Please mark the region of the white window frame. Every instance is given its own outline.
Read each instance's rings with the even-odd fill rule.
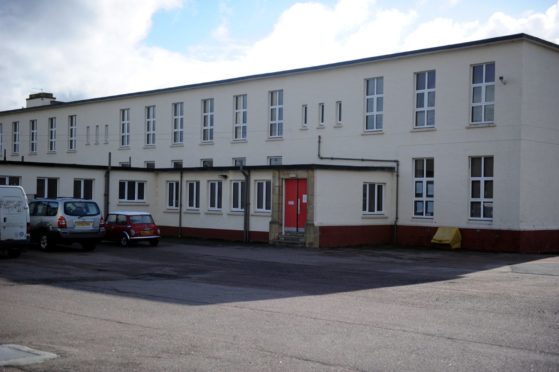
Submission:
[[[52,152],[56,152],[56,117],[52,117],[48,119],[48,151],[52,153]]]
[[[219,180],[209,180],[208,183],[208,211],[221,211],[223,206],[223,182]]]
[[[434,171],[435,173],[434,164],[434,158],[415,158],[413,162],[414,181],[413,185],[414,189],[413,193],[414,197],[413,206],[413,213],[414,217],[421,217],[434,218]]]
[[[155,146],[156,140],[156,105],[145,106],[145,146]]]
[[[167,195],[166,203],[167,209],[179,209],[180,205],[179,206],[180,200],[180,182],[178,181],[167,181],[167,186],[166,188],[167,192],[166,197]]]
[[[99,145],[100,129],[99,125],[95,125],[95,136],[94,143],[95,145]]]
[[[120,148],[128,148],[130,145],[130,108],[120,109]]]
[[[119,202],[144,202],[145,198],[147,182],[146,181],[132,180],[119,180],[119,193],[118,198]],[[121,198],[121,184],[125,184],[124,191],[124,198]],[[128,195],[130,188],[133,188],[132,192],[135,194],[132,198],[128,198]]]
[[[58,178],[50,177],[38,177],[36,180],[36,197],[41,197],[45,198],[56,197],[58,196]],[[42,180],[44,184],[44,189],[42,194],[39,194],[39,180]],[[54,185],[55,192],[51,194],[49,194],[49,182],[53,187]],[[51,181],[55,181],[52,184]],[[51,190],[52,192],[52,187]]]
[[[105,124],[104,137],[104,144],[108,144],[109,142],[109,125],[107,124]]]
[[[237,158],[233,158],[233,166],[238,167],[242,166],[246,166],[246,157],[239,157]]]
[[[430,70],[415,73],[415,104],[414,127],[417,128],[431,128],[435,127],[436,87],[436,70]]]
[[[384,210],[385,184],[381,183],[368,182],[364,182],[362,188],[362,211],[363,215],[384,215]],[[380,197],[378,196],[380,191]],[[371,201],[371,195],[373,196]]]
[[[231,180],[231,211],[240,212],[244,211],[245,199],[245,190],[246,185],[244,180]]]
[[[201,167],[206,168],[212,168],[214,166],[212,158],[204,158],[206,159],[201,159],[200,162]]]
[[[273,166],[282,165],[283,163],[283,157],[281,156],[268,156],[267,159],[267,164]]]
[[[215,120],[214,113],[214,98],[202,99],[202,143],[212,143],[214,138],[214,121]]]
[[[247,94],[243,94],[239,95],[234,95],[234,110],[233,114],[234,116],[233,135],[233,139],[237,141],[243,140],[247,140],[247,128],[248,114],[247,107],[248,103]]]
[[[86,126],[86,143],[84,144],[89,145],[90,145],[90,126],[88,126],[90,125]]]
[[[172,104],[173,124],[173,144],[184,144],[184,102],[177,102]]]
[[[30,153],[32,154],[36,154],[38,150],[38,129],[37,122],[36,118],[29,121],[30,127],[30,133],[29,137],[30,143]]]
[[[471,66],[471,94],[470,123],[473,125],[494,123],[494,117],[495,113],[494,109],[495,103],[495,77],[496,73],[495,66],[495,62],[488,62],[486,63],[476,64]],[[477,68],[481,68],[481,80],[477,80],[476,71]],[[480,120],[477,120],[477,113],[482,116]]]
[[[13,185],[17,186],[21,185],[21,177],[19,176],[0,176],[0,185]]]
[[[319,103],[318,106],[318,126],[320,127],[324,127],[325,125],[325,104],[323,103]]]
[[[336,119],[336,125],[341,127],[343,120],[342,112],[343,114],[342,107],[342,101],[336,101],[336,113],[335,111]]]
[[[20,128],[19,121],[16,121],[12,122],[12,153],[15,154],[19,154],[20,152]]]
[[[283,138],[283,126],[284,122],[283,115],[283,90],[274,90],[269,92],[269,123],[268,138]]]
[[[302,128],[307,129],[308,127],[308,106],[307,104],[303,104],[301,108],[301,124]]]
[[[365,132],[378,132],[384,130],[384,76],[366,79],[365,82]]]
[[[493,221],[494,191],[494,156],[473,156],[469,158],[470,187],[469,185],[469,218],[473,220]],[[473,162],[477,159],[480,159],[480,175],[474,176]],[[475,204],[479,204],[479,216],[475,216],[473,205]],[[490,175],[486,174],[486,171],[489,164],[485,162],[491,159],[491,168]],[[479,196],[474,196],[474,192],[478,191]]]
[[[94,179],[84,179],[76,178],[74,179],[73,188],[73,196],[76,198],[84,199],[89,200],[93,200],[94,183]],[[91,196],[90,198],[86,198],[86,189],[89,185],[91,188],[90,192]],[[76,184],[80,185],[79,186],[78,195],[76,195]]]
[[[272,195],[272,180],[255,180],[255,203],[254,201],[255,212],[267,213],[271,213]]]
[[[68,151],[72,152],[76,151],[77,145],[77,119],[76,115],[69,115],[68,118]]]
[[[157,163],[153,160],[149,160],[151,161],[144,161],[145,168],[152,169],[154,169],[156,164]]]
[[[193,180],[191,181],[186,181],[186,209],[191,210],[200,210],[200,181]]]

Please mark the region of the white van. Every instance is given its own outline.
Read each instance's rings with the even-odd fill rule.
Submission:
[[[30,220],[29,209],[26,195],[24,189],[20,186],[10,186],[0,185],[0,251],[6,254],[10,257],[17,257],[20,255],[22,246],[29,243],[29,234],[28,232]]]

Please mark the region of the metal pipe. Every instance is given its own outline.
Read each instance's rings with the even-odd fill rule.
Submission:
[[[244,170],[242,163],[239,168],[241,172],[245,178],[245,187],[244,210],[243,233],[243,241],[246,243],[250,242],[250,170]]]
[[[107,168],[105,172],[105,183],[104,202],[104,206],[105,218],[108,214],[109,212],[109,208],[110,200],[109,202],[110,190],[110,177],[111,169],[112,155],[110,151],[108,154],[108,163]]]
[[[183,167],[181,167],[180,172],[179,193],[179,225],[178,238],[182,238],[182,226],[183,196]]]

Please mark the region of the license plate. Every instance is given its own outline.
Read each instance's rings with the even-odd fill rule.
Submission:
[[[153,231],[152,233],[152,230],[145,230],[141,232],[141,235],[145,236],[152,235]]]
[[[75,227],[78,228],[91,228],[93,224],[91,221],[76,221],[75,223]]]

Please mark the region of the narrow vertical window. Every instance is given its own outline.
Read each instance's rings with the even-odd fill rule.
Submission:
[[[86,126],[86,145],[90,145],[90,134],[91,136],[90,130],[90,126]]]
[[[108,144],[109,142],[109,125],[107,124],[105,125],[104,134],[104,144]]]
[[[495,63],[491,62],[472,66],[471,104],[471,124],[493,123],[494,119],[495,83]]]
[[[415,78],[416,78],[415,91],[415,128],[435,127],[435,92],[436,74],[434,70],[416,73]]]
[[[302,109],[301,116],[302,114],[301,123],[303,128],[307,128],[308,126],[308,106],[305,104],[302,105]]]
[[[258,212],[271,212],[271,194],[272,196],[271,187],[271,180],[259,180],[255,182],[256,190],[256,206],[255,210]]]
[[[145,126],[146,130],[145,135],[145,145],[150,146],[155,145],[156,137],[156,114],[155,105],[145,107],[145,115],[146,121]]]
[[[341,101],[337,101],[336,104],[336,125],[342,125],[342,103]]]
[[[168,181],[167,184],[167,208],[170,209],[178,209],[179,207],[179,196],[180,198],[179,182],[177,181]]]
[[[283,136],[283,90],[277,90],[269,92],[269,111],[270,115],[269,128],[269,137],[274,137],[278,138]]]
[[[209,181],[208,184],[209,191],[208,196],[209,196],[208,201],[208,210],[222,210],[222,181]]]
[[[234,140],[245,140],[247,137],[247,95],[238,95],[234,97]]]
[[[189,181],[186,183],[187,189],[187,209],[196,210],[200,209],[200,181]]]
[[[214,137],[214,98],[209,98],[211,99],[206,99],[202,100],[202,142],[212,142]]]
[[[29,135],[30,143],[30,153],[34,154],[37,153],[38,147],[38,145],[37,120],[30,120],[30,137]]]
[[[492,156],[487,156],[483,157],[470,157],[470,218],[477,219],[491,220],[493,217],[493,176],[494,160]]]
[[[423,158],[419,159],[414,159],[414,216],[419,217],[432,217],[434,214],[434,159],[430,158]]]
[[[48,151],[51,152],[55,152],[56,150],[56,117],[52,117],[48,119]]]
[[[383,119],[384,97],[384,84],[383,77],[377,77],[366,80],[366,93],[365,100],[366,110],[365,131],[379,131],[383,129]]]
[[[19,154],[20,150],[20,128],[19,123],[20,122],[16,121],[12,123],[12,150],[13,154]]]
[[[68,116],[68,151],[74,151],[76,150],[77,140],[77,122],[76,115],[72,115]]]
[[[362,208],[362,212],[365,214],[383,214],[384,194],[384,184],[372,183],[363,183]]]
[[[120,112],[120,147],[129,147],[130,145],[130,109],[121,109]]]
[[[324,126],[325,124],[325,107],[324,103],[319,103],[318,108],[318,125],[320,126]]]
[[[99,145],[99,141],[100,131],[99,125],[96,125],[95,128],[95,140],[94,144],[97,145]]]
[[[184,141],[184,106],[182,102],[172,104],[173,120],[173,144],[182,144]]]
[[[231,211],[243,211],[245,203],[245,181],[232,181],[231,186],[231,198],[232,202]]]

